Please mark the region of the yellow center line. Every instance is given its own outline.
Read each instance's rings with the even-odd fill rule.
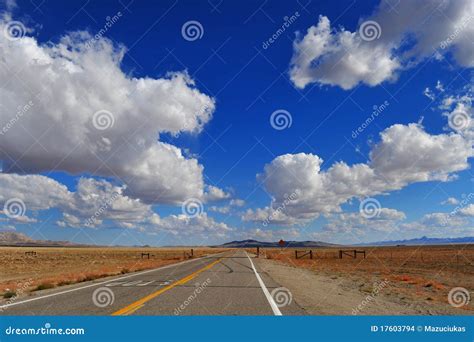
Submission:
[[[144,305],[147,302],[165,292],[179,285],[183,285],[191,280],[201,273],[211,268],[222,260],[221,258],[185,277],[163,288],[162,288],[155,292],[150,294],[123,308],[113,313],[112,312],[112,316],[124,315],[128,315],[134,312]]]

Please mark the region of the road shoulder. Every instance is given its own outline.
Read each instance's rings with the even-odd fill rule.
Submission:
[[[271,260],[260,258],[257,262],[261,270],[266,273],[278,283],[290,290],[295,302],[310,315],[351,315],[355,314],[364,315],[384,315],[388,314],[397,315],[412,315],[421,314],[418,310],[402,304],[398,303],[392,301],[383,294],[383,288],[379,291],[363,292],[358,289],[355,284],[351,287],[351,280],[319,274],[306,269],[293,267]]]

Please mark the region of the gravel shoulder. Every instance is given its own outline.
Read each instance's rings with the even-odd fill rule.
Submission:
[[[464,315],[473,314],[468,311],[454,308],[447,303],[437,303],[424,300],[415,301],[406,297],[398,291],[396,285],[382,279],[370,284],[354,277],[347,278],[334,275],[319,274],[307,269],[287,265],[277,261],[260,258],[256,259],[260,269],[282,286],[288,288],[292,294],[294,301],[310,315]]]

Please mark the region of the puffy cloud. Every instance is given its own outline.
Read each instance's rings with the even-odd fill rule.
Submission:
[[[438,80],[436,85],[435,88],[437,90],[440,92],[444,92],[445,91],[443,83],[439,80]]]
[[[267,242],[273,242],[278,241],[281,239],[285,240],[285,241],[298,239],[301,235],[300,231],[296,229],[276,229],[278,230],[270,229],[265,229],[255,228],[257,229],[252,229],[244,231],[240,231],[238,236],[235,238],[242,239],[242,233],[245,239],[250,239],[261,240]]]
[[[394,77],[394,72],[400,68],[400,63],[397,58],[391,55],[390,51],[391,47],[383,45],[375,45],[370,42],[365,42],[358,37],[357,33],[353,33],[343,30],[334,34],[327,17],[321,16],[317,25],[309,28],[304,38],[294,43],[294,55],[292,59],[290,74],[291,79],[297,87],[302,88],[311,83],[317,82],[323,84],[338,85],[344,89],[350,89],[361,81],[372,86],[379,84],[383,81]]]
[[[398,189],[410,183],[434,180],[447,181],[451,173],[467,169],[469,166],[468,159],[474,155],[474,151],[471,143],[458,134],[449,134],[431,135],[426,132],[419,125],[412,124],[408,125],[393,125],[381,133],[381,141],[370,153],[371,160],[369,164],[385,181],[392,184],[383,185]]]
[[[463,90],[456,95],[449,95],[443,98],[439,108],[443,110],[443,115],[448,119],[448,125],[447,129],[456,131],[456,132],[464,137],[472,143],[474,143],[474,107],[473,109],[474,96],[472,90],[468,88]]]
[[[218,212],[222,214],[230,214],[233,209],[237,207],[241,207],[245,205],[245,201],[240,199],[231,199],[228,203],[227,205],[218,207],[219,206],[213,206],[209,207],[209,210],[214,212]],[[231,196],[229,195],[225,197]]]
[[[34,223],[38,222],[39,221],[35,218],[29,217],[25,215],[21,215],[23,216],[19,216],[11,218],[11,220],[17,223],[23,224]]]
[[[345,213],[332,215],[328,217],[328,223],[324,225],[321,231],[315,232],[310,234],[311,238],[329,242],[346,244],[357,243],[362,243],[378,241],[399,240],[417,238],[423,235],[431,237],[457,237],[472,236],[473,223],[459,215],[451,213],[431,213],[427,214],[415,221],[407,222],[404,213],[393,209],[381,208],[379,216],[372,218],[367,218],[359,213]]]
[[[449,213],[436,212],[427,214],[418,220],[400,225],[400,232],[407,234],[418,234],[417,237],[421,234],[444,236],[463,236],[472,235],[472,231],[473,227],[472,222],[457,211],[454,211]]]
[[[3,207],[4,203],[11,199],[19,199],[24,203],[26,211],[34,212],[53,208],[57,208],[63,212],[63,219],[58,221],[58,225],[75,227],[84,226],[95,226],[106,219],[122,222],[140,222],[146,219],[152,213],[149,205],[143,203],[139,200],[124,195],[124,187],[113,185],[107,181],[88,178],[80,178],[75,192],[70,192],[65,186],[54,180],[45,176],[39,175],[0,174],[0,203]],[[16,220],[25,221],[27,216],[19,216]]]
[[[293,217],[288,215],[282,210],[274,209],[271,207],[267,207],[263,208],[249,209],[240,217],[244,221],[252,221],[261,223],[265,227],[272,224],[277,225],[294,225],[305,221],[302,219],[296,219]]]
[[[204,196],[205,200],[209,202],[212,201],[217,201],[230,198],[231,194],[227,193],[221,189],[214,186],[207,186],[207,190]]]
[[[428,87],[426,87],[423,92],[424,95],[428,98],[433,101],[436,97],[432,90]]]
[[[0,231],[14,231],[16,230],[15,226],[11,225],[0,225]]]
[[[450,226],[459,226],[465,224],[465,221],[453,215],[450,215],[446,213],[431,213],[423,216],[419,221],[415,222],[415,225],[420,224],[426,227],[444,227],[448,225],[448,220]]]
[[[202,214],[192,217],[184,215],[171,215],[162,219],[155,213],[150,219],[151,229],[157,232],[167,232],[175,235],[176,236],[188,236],[199,237],[204,239],[217,238],[225,238],[233,229],[224,223],[216,221],[205,213],[200,213]]]
[[[63,220],[58,221],[56,222],[58,226],[63,227],[76,227],[76,228],[80,227],[81,223],[81,220],[77,217],[73,215],[67,213],[63,213]]]
[[[223,214],[227,214],[230,213],[230,206],[224,206],[220,207],[216,206],[211,206],[207,209],[209,209],[209,211],[216,212]]]
[[[316,155],[303,153],[281,155],[264,167],[264,173],[257,176],[272,197],[271,206],[262,209],[250,210],[243,216],[243,220],[261,221],[269,218],[271,223],[282,224],[303,223],[320,215],[340,212],[340,205],[355,197],[362,198],[381,194],[400,189],[412,183],[437,180],[442,181],[450,180],[455,172],[469,168],[468,159],[474,155],[472,144],[461,136],[455,133],[435,135],[429,135],[419,124],[394,125],[381,132],[381,141],[372,148],[369,161],[364,164],[357,164],[350,166],[343,162],[337,162],[325,170],[321,169],[322,159]],[[269,216],[277,210],[278,215]],[[293,193],[297,195],[288,200]]]
[[[125,50],[124,46],[117,46],[105,38],[95,40],[92,45],[87,43],[91,37],[87,32],[74,32],[62,37],[59,42],[40,43],[33,37],[26,36],[14,41],[8,40],[6,35],[0,35],[0,78],[13,81],[5,83],[0,90],[0,102],[3,106],[0,112],[0,157],[3,161],[3,172],[35,173],[53,170],[61,170],[74,174],[85,173],[114,178],[126,184],[126,194],[149,203],[180,203],[190,197],[212,199],[222,197],[222,190],[212,187],[207,195],[203,178],[203,168],[196,159],[187,159],[179,148],[159,141],[161,132],[175,134],[182,132],[199,133],[212,116],[215,106],[214,99],[197,90],[192,79],[184,72],[171,73],[162,78],[134,77],[123,72],[120,66]],[[0,31],[4,31],[6,23],[4,19],[0,21]]]
[[[373,26],[376,35],[366,37],[357,31],[351,32],[342,28],[338,30],[331,27],[328,17],[320,16],[318,24],[309,28],[303,38],[298,38],[294,43],[294,53],[291,63],[290,77],[296,86],[302,88],[311,83],[334,85],[347,89],[352,88],[361,82],[371,86],[397,78],[397,72],[416,64],[437,50],[438,56],[447,51],[451,52],[459,65],[466,67],[474,67],[474,48],[471,38],[474,34],[474,3],[469,0],[455,0],[438,2],[427,0],[420,1],[416,6],[409,2],[399,1],[393,10],[393,1],[382,0],[372,15],[359,21],[359,29],[363,32],[364,22],[373,21],[380,27]]]
[[[442,202],[441,203],[441,204],[446,205],[456,205],[460,202],[455,198],[453,197],[449,197],[449,198]]]
[[[466,207],[459,210],[459,211],[461,215],[474,217],[474,204],[471,204]]]
[[[329,223],[325,227],[332,229],[354,228],[363,229],[366,227],[373,229],[385,231],[392,229],[392,224],[406,219],[406,215],[402,212],[395,209],[387,208],[380,208],[377,215],[373,217],[368,217],[362,213],[358,212],[352,213],[343,213],[329,216]]]
[[[125,195],[126,188],[121,186],[115,186],[104,180],[98,180],[87,178],[81,178],[78,183],[77,190],[73,193],[72,200],[68,205],[66,209],[78,216],[89,219],[89,224],[94,225],[95,220],[107,219],[119,222],[124,222],[135,223],[144,221],[148,216],[152,214],[151,207],[138,199],[132,198]]]
[[[167,232],[176,235],[191,236],[191,235],[209,238],[223,238],[234,229],[224,223],[218,222],[204,213],[191,218],[185,215],[171,215],[163,218],[151,210],[151,206],[138,199],[128,197],[125,193],[125,187],[115,185],[107,181],[88,178],[80,178],[74,192],[69,191],[65,186],[50,178],[39,175],[0,174],[0,204],[1,208],[9,198],[20,198],[25,204],[27,212],[33,212],[55,208],[59,209],[62,213],[62,218],[55,223],[61,227],[113,227],[132,228],[150,233]],[[17,220],[29,220],[27,216],[20,216]]]
[[[0,202],[3,209],[3,204],[10,199],[19,199],[25,203],[27,210],[45,210],[65,204],[69,203],[72,199],[72,194],[68,191],[67,187],[50,178],[39,175],[28,175],[6,174],[0,173]]]
[[[385,239],[388,235],[398,231],[398,224],[407,218],[404,213],[395,209],[387,208],[380,208],[377,215],[373,217],[367,217],[359,212],[337,214],[328,216],[328,221],[323,227],[322,232],[313,233],[311,237],[323,240],[345,242],[366,242],[368,238],[372,239],[377,238]]]
[[[241,199],[232,199],[229,204],[231,205],[229,206],[240,207],[241,207],[245,205],[245,201]]]

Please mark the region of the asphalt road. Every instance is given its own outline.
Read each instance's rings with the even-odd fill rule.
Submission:
[[[156,269],[139,272],[123,276],[112,277],[100,280],[38,292],[34,296],[19,298],[8,305],[0,306],[0,315],[281,315],[301,315],[305,312],[292,300],[291,295],[286,289],[282,288],[266,274],[260,271],[258,264],[259,260],[240,249],[198,259],[194,259]]]

